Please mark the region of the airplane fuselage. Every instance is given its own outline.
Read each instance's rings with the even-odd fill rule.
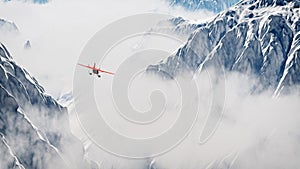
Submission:
[[[95,69],[95,65],[94,68],[92,71],[93,72],[89,74],[92,75],[92,73],[95,74],[100,78],[102,76],[99,74],[99,70]]]
[[[93,73],[98,75],[99,73],[99,71],[97,70],[93,70]]]

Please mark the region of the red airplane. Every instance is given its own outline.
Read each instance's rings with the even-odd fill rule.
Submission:
[[[95,74],[100,78],[102,76],[98,73],[100,72],[109,74],[114,75],[114,73],[100,69],[101,68],[96,68],[96,64],[95,62],[93,67],[88,65],[84,65],[79,63],[78,65],[81,66],[86,67],[84,68],[92,69],[92,72],[89,72],[90,75]]]

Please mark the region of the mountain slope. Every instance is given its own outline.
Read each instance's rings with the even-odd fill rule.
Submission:
[[[299,14],[299,1],[281,0],[274,1],[272,0],[244,0],[228,10],[222,12],[209,22],[198,28],[191,34],[187,43],[174,54],[161,63],[149,66],[147,70],[157,72],[161,74],[168,74],[171,78],[185,71],[193,71],[191,72],[201,71],[203,66],[213,66],[218,68],[222,67],[228,71],[236,71],[257,76],[260,80],[263,88],[275,88],[278,95],[283,86],[288,86],[300,83],[299,72],[299,31],[300,27]]]
[[[224,10],[230,7],[239,1],[240,0],[169,0],[171,5],[174,6],[181,6],[188,10],[193,10],[204,9],[215,12],[219,12]]]
[[[176,17],[166,20],[164,20],[160,22],[154,27],[152,27],[149,31],[149,33],[153,32],[166,33],[170,34],[171,33],[175,36],[181,39],[187,40],[190,34],[196,30],[198,28],[203,26],[203,23],[197,24],[198,23],[194,23],[182,17]]]
[[[20,164],[19,160],[18,159],[13,153],[11,149],[7,143],[7,142],[2,134],[1,136],[0,147],[1,152],[0,163],[2,167],[17,169],[24,169],[24,166]]]
[[[19,31],[15,23],[10,21],[8,21],[4,19],[0,18],[0,31],[5,32],[17,32]]]
[[[44,89],[38,83],[26,70],[15,63],[5,46],[1,43],[0,50],[0,133],[2,137],[0,148],[1,154],[4,154],[0,162],[2,168],[13,168],[38,169],[43,168],[47,169],[62,168],[91,168],[87,162],[83,159],[83,148],[80,142],[71,134],[68,121],[67,109],[61,106],[51,97],[45,94]]]
[[[49,2],[49,0],[4,0],[4,2],[15,1],[28,2],[39,4],[44,4]]]

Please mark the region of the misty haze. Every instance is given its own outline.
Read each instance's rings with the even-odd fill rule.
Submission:
[[[168,169],[245,169],[249,168],[264,169],[291,169],[300,168],[300,76],[300,0],[205,0],[115,0],[109,1],[85,0],[1,0],[0,8],[0,169]]]

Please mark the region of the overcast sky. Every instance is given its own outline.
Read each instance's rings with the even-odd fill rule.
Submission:
[[[300,133],[299,96],[288,95],[278,99],[271,99],[269,91],[256,95],[249,95],[252,85],[256,81],[239,74],[229,74],[226,80],[226,105],[223,119],[215,135],[207,144],[199,146],[198,141],[199,135],[205,121],[208,112],[203,112],[193,130],[192,134],[179,147],[157,159],[157,165],[164,168],[191,169],[205,168],[210,163],[217,165],[225,165],[229,163],[234,163],[233,168],[255,168],[259,169],[274,168],[299,168],[299,157],[300,153],[299,146]],[[0,33],[0,41],[4,43],[18,63],[25,67],[46,88],[46,92],[56,97],[62,92],[71,91],[74,69],[81,51],[89,39],[99,30],[107,24],[122,17],[145,12],[161,12],[196,20],[200,22],[214,15],[206,11],[187,12],[179,8],[171,9],[163,0],[99,0],[54,0],[47,4],[41,5],[16,2],[0,3],[1,18],[15,22],[20,32],[16,34]],[[120,159],[106,154],[99,157],[99,162],[105,158],[108,169],[113,164],[119,168],[140,168],[140,164],[135,161],[131,164],[128,160]],[[198,80],[203,91],[202,100],[198,100],[202,106],[208,107],[207,101],[209,94],[209,86],[206,82],[208,77],[199,76]],[[30,40],[32,47],[29,51],[23,49],[26,40]],[[139,84],[147,83],[146,79]],[[140,93],[135,93],[139,97]]]
[[[101,0],[51,0],[49,3],[41,5],[28,3],[16,2],[0,3],[1,18],[15,22],[20,32],[17,34],[7,34],[0,31],[0,41],[6,45],[18,63],[25,67],[32,75],[36,77],[41,84],[46,88],[46,92],[57,97],[61,91],[65,92],[71,88],[74,69],[78,58],[83,47],[92,36],[104,26],[114,21],[123,17],[146,12],[154,12],[165,13],[177,16],[183,16],[189,19],[201,22],[205,19],[214,15],[208,11],[188,12],[180,8],[170,8],[166,2],[162,0],[140,1],[142,0],[109,0],[105,1]],[[26,40],[30,40],[32,48],[28,50],[23,49]]]

